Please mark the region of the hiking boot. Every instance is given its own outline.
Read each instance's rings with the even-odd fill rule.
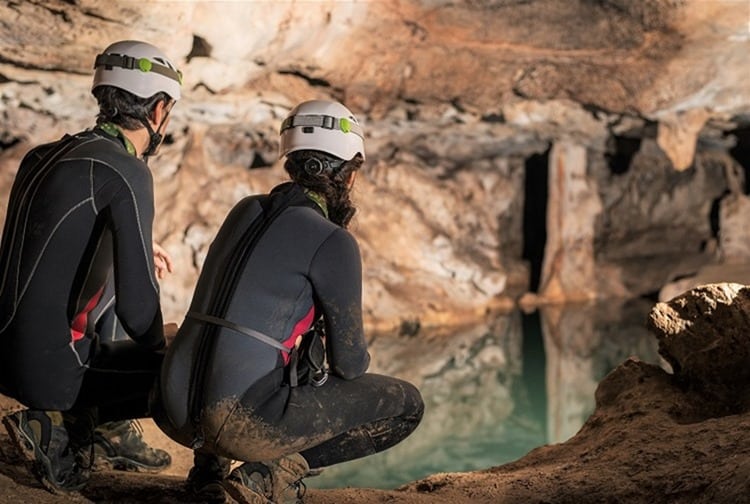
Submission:
[[[292,504],[301,503],[306,488],[301,479],[312,474],[307,462],[300,454],[296,453],[268,462],[247,462],[236,468],[231,472],[227,480],[231,492],[236,500],[248,504]]]
[[[136,420],[124,420],[105,423],[100,425],[95,429],[93,438],[95,467],[97,470],[109,467],[118,470],[156,473],[169,467],[171,463],[171,457],[166,451],[148,446],[142,436],[142,428]]]
[[[186,483],[187,489],[195,498],[201,502],[212,504],[221,504],[226,502],[226,494],[224,486],[224,480],[229,473],[230,465],[230,460],[213,455],[196,452],[194,454],[194,465],[189,472]]]
[[[28,463],[31,472],[40,482],[44,488],[53,493],[65,493],[77,491],[84,487],[88,481],[89,472],[81,467],[76,459],[76,455],[69,445],[68,435],[64,426],[61,413],[56,411],[26,410],[3,417],[2,421],[13,443],[20,454]]]

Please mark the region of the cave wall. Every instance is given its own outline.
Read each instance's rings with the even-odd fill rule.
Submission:
[[[166,319],[180,321],[212,237],[232,204],[249,194],[265,191],[285,178],[277,157],[277,128],[287,111],[299,100],[327,97],[342,100],[363,120],[369,159],[354,193],[360,210],[351,228],[361,243],[365,272],[365,309],[368,326],[382,328],[457,322],[493,308],[506,309],[531,286],[524,212],[530,158],[549,162],[548,201],[538,202],[546,213],[546,237],[533,245],[544,248],[537,302],[650,294],[670,279],[693,272],[702,264],[728,259],[742,263],[746,186],[725,173],[748,170],[745,132],[750,122],[750,90],[747,85],[748,15],[746,6],[734,1],[626,0],[528,1],[500,0],[461,2],[430,0],[362,2],[141,2],[92,0],[32,1],[0,3],[0,220],[4,220],[8,192],[20,158],[33,145],[92,125],[97,110],[89,91],[93,56],[114,39],[139,38],[163,47],[185,72],[184,98],[175,108],[167,144],[152,162],[158,211],[154,237],[174,256],[178,271],[161,284]]]

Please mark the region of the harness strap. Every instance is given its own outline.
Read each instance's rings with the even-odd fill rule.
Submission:
[[[298,377],[297,373],[299,362],[299,351],[297,347],[295,347],[293,352],[292,350],[289,365],[289,375],[290,387],[298,387]]]
[[[187,313],[186,317],[200,321],[224,327],[245,335],[250,336],[264,343],[289,354],[292,350],[283,345],[279,342],[270,337],[265,334],[253,329],[245,327],[222,318],[217,317],[201,313],[191,311]]]

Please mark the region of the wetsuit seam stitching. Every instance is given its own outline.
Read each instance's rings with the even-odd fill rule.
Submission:
[[[109,309],[114,305],[115,301],[115,297],[113,295],[102,307],[99,314],[95,317],[94,324],[97,324]],[[118,321],[117,317],[114,317],[112,325],[111,333],[105,341],[115,341],[117,333]],[[103,336],[100,332],[100,337]]]
[[[97,159],[97,162],[113,170],[122,180],[124,182],[130,193],[132,201],[134,205],[134,210],[140,239],[144,257],[147,265],[150,265],[148,253],[141,223],[139,206],[132,187],[129,181],[117,168],[106,162]],[[150,267],[147,267],[150,282],[156,293],[158,294],[159,290]]]
[[[92,205],[93,210],[95,215],[98,215],[98,211],[94,195],[94,161],[90,160],[89,176],[90,182],[90,194]]]
[[[81,304],[81,299],[83,295],[95,263],[95,260],[90,261],[87,269],[86,274],[83,279],[81,289],[78,293],[76,301],[76,314],[73,316],[77,316],[80,312],[78,311]],[[105,236],[103,232],[99,237],[95,248],[91,257],[96,258],[101,246],[103,240]]]
[[[86,198],[75,205],[68,210],[55,225],[49,234],[43,246],[37,255],[32,268],[25,282],[23,287],[20,291],[16,290],[13,297],[13,311],[6,324],[0,331],[3,332],[14,319],[18,306],[22,300],[36,272],[42,257],[46,251],[52,238],[62,224],[73,212],[87,203],[90,198]],[[16,283],[17,289],[20,282],[20,263],[16,272]]]
[[[96,317],[95,322],[98,322],[107,310],[112,306],[115,301],[115,297],[112,297],[102,306],[101,313]]]
[[[50,169],[70,160],[75,160],[76,158],[68,158],[64,157],[57,160],[53,163],[43,167],[31,176],[23,190],[21,196],[18,200],[19,204],[25,200],[30,193],[32,202],[39,188],[37,181],[40,176],[42,181],[49,175]],[[2,281],[0,281],[0,295],[4,293],[8,274],[11,268],[11,258],[15,242],[18,236],[19,226],[23,220],[22,216],[23,212],[19,212],[14,220],[11,232],[11,241],[8,245],[9,255],[9,260],[3,273]],[[37,158],[36,162],[43,160],[45,156],[36,150],[35,154]],[[87,140],[76,146],[72,150],[88,144],[95,139]],[[21,240],[18,251],[22,251],[24,242],[24,233],[21,233]],[[25,230],[27,224],[25,221],[22,229]],[[17,294],[17,291],[14,295],[14,301]]]
[[[80,367],[86,368],[90,367],[82,361],[80,355],[75,348],[74,343],[75,342],[71,339],[68,346],[72,351]]]
[[[24,188],[18,200],[19,204],[25,200],[30,193],[30,203],[26,206],[26,212],[19,211],[14,220],[11,233],[11,240],[8,245],[9,255],[9,260],[6,266],[0,286],[0,295],[5,291],[6,283],[11,269],[12,257],[12,253],[15,249],[17,239],[19,255],[16,276],[17,281],[20,274],[20,265],[25,239],[25,232],[28,222],[29,209],[39,188],[36,180],[44,180],[49,173],[48,167],[44,167],[45,169],[33,174],[33,175]],[[13,295],[14,303],[16,299],[18,291],[18,287],[16,283],[16,289]],[[28,216],[23,219],[24,212]]]

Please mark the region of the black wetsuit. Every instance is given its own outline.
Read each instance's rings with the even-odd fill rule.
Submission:
[[[139,410],[145,410],[148,388],[158,370],[162,356],[154,351],[164,346],[163,329],[158,286],[154,273],[151,231],[154,213],[152,176],[146,164],[128,152],[123,140],[97,128],[31,150],[21,163],[10,194],[0,253],[0,390],[34,409],[67,410],[74,406],[114,405],[125,418],[139,416],[141,411],[124,412],[120,407],[129,403]],[[113,274],[115,279],[117,316],[133,340],[116,345],[99,345],[96,339],[94,310],[101,301],[107,277]]]
[[[246,197],[230,212],[209,250],[190,308],[191,312],[217,316],[243,327],[260,332],[290,348],[320,314],[325,318],[326,352],[332,375],[320,388],[305,383],[292,388],[285,377],[287,354],[260,340],[232,329],[187,317],[167,353],[161,375],[161,413],[155,413],[155,419],[170,436],[188,447],[197,440],[204,443],[203,450],[229,458],[247,461],[269,460],[300,451],[312,467],[320,467],[370,454],[396,444],[414,430],[421,418],[423,405],[419,392],[412,385],[394,378],[365,373],[370,361],[362,326],[361,289],[361,262],[358,245],[351,233],[327,220],[319,206],[297,184],[289,183],[277,187],[269,196]],[[245,263],[235,261],[248,229],[264,214],[268,215],[283,208],[256,243]]]

